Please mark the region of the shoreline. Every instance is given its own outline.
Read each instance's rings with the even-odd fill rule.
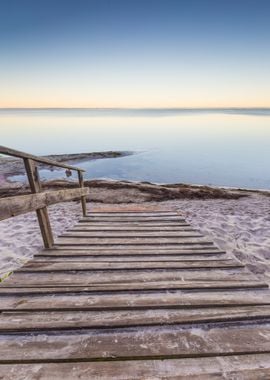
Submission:
[[[98,152],[66,154],[55,154],[40,156],[61,163],[72,164],[70,165],[77,163],[97,160],[99,159],[116,158],[125,157],[136,153],[132,151],[105,151],[103,152]],[[16,158],[8,156],[0,156],[0,187],[6,186],[5,187],[11,186],[17,182],[10,180],[10,177],[18,175],[25,175],[25,170],[23,160]],[[56,171],[61,170],[61,168],[55,167],[50,167],[52,171]],[[44,164],[39,164],[39,168],[42,169],[49,166]]]
[[[105,179],[85,179],[84,184],[90,188],[92,202],[108,203],[109,197],[105,194],[114,192],[109,203],[139,202],[156,201],[160,202],[172,199],[218,199],[222,198],[227,199],[236,199],[253,194],[261,194],[270,197],[270,190],[258,189],[251,189],[235,187],[209,185],[178,183],[154,183],[146,181],[119,180]],[[11,180],[11,177],[18,175],[25,175],[25,169],[23,164],[23,160],[11,157],[0,155],[0,197],[4,197],[27,194],[30,192],[27,181],[25,182]],[[99,152],[65,154],[53,154],[42,157],[67,164],[75,164],[102,159],[113,158],[119,158],[137,154],[133,151],[105,151]],[[68,179],[57,179],[42,181],[42,187],[46,190],[58,190],[66,187],[71,188],[77,186],[76,181]],[[49,168],[53,171],[58,171],[62,168],[54,167],[50,167],[47,165],[39,164],[40,169]],[[127,192],[131,195],[125,194]]]
[[[97,180],[85,181],[85,186],[89,186],[90,194],[87,200],[87,207],[89,211],[112,211],[117,209],[123,211],[128,210],[149,211],[157,209],[170,209],[178,212],[194,227],[211,240],[221,249],[226,251],[245,264],[254,274],[270,284],[270,232],[270,191],[248,189],[185,184],[158,184],[147,182],[141,182],[106,180]],[[0,222],[0,278],[9,272],[20,267],[42,249],[42,241],[35,213],[33,212],[5,220]],[[81,204],[77,200],[49,206],[49,213],[54,235],[57,236],[73,225],[81,216]],[[0,166],[0,198],[5,197],[30,193],[29,187],[23,183],[5,181],[6,176],[1,178],[4,168]],[[116,152],[93,153],[78,155],[59,155],[82,162],[83,156],[85,160],[94,159],[102,159],[116,157],[121,157],[134,153],[128,152]],[[44,190],[55,190],[59,189],[77,187],[78,183],[68,180],[54,180],[41,183]],[[18,160],[11,160],[10,170],[17,170]],[[8,159],[0,157],[0,164],[2,160]],[[54,161],[56,156],[50,156]]]
[[[201,200],[214,199],[238,199],[256,194],[270,198],[270,191],[264,190],[255,190],[240,188],[219,187],[179,183],[173,184],[158,184],[144,181],[139,182],[124,180],[100,179],[84,180],[84,186],[89,188],[90,192],[86,202],[115,204],[128,203],[161,202],[179,199],[197,199]],[[28,183],[3,181],[0,187],[0,198],[30,194]],[[77,181],[65,179],[41,181],[43,190],[58,190],[78,187]]]

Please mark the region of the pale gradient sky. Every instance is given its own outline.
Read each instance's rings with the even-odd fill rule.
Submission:
[[[270,107],[270,1],[266,0],[83,0],[48,0],[44,1],[30,0],[9,0],[1,4],[0,21],[0,107],[232,107]]]

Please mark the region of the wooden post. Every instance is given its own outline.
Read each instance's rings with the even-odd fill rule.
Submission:
[[[52,231],[49,219],[47,207],[41,208],[36,210],[36,211],[39,224],[44,244],[45,248],[52,248],[54,243]],[[29,183],[30,188],[33,193],[37,193],[41,192],[41,185],[39,177],[38,170],[34,161],[28,158],[24,158],[24,163]]]
[[[86,216],[87,215],[86,204],[86,196],[82,196],[81,199],[82,208],[83,216]],[[83,175],[81,171],[78,170],[78,175],[79,185],[82,189],[84,186]]]

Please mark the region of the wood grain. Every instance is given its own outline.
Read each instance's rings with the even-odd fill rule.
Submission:
[[[32,194],[13,197],[9,197],[0,199],[0,220],[3,220],[12,217],[16,216],[43,208],[50,205],[78,198],[89,193],[89,188],[78,188],[76,189],[72,189],[49,191],[45,191],[41,193]]]
[[[270,294],[267,284],[248,271],[244,265],[203,237],[174,212],[137,212],[91,213],[61,237],[52,248],[42,250],[31,260],[0,284],[0,379],[28,379],[77,378],[110,380],[169,379],[219,380],[224,379],[267,379],[270,374]]]

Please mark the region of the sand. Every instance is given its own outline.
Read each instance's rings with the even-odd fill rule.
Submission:
[[[115,205],[110,204],[88,203],[88,210],[105,210],[124,209],[143,210],[164,209],[176,210],[182,213],[185,218],[205,235],[215,242],[218,247],[225,250],[234,255],[241,261],[247,265],[249,269],[270,284],[270,198],[261,194],[252,194],[247,197],[236,199],[221,199],[199,200],[188,199],[159,202],[146,202],[138,204],[134,203]],[[30,213],[0,222],[0,276],[21,266],[35,254],[42,249],[42,243],[36,218],[35,213]],[[68,227],[72,226],[81,215],[81,207],[79,202],[69,202],[49,207],[49,211],[51,222],[55,236],[60,234]]]

